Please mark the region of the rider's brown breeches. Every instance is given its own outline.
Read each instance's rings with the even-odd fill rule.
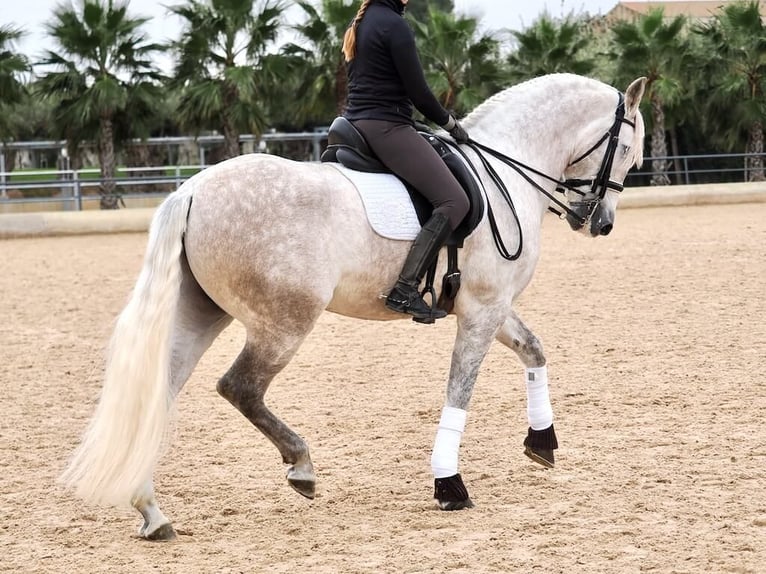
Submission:
[[[362,134],[370,147],[384,165],[420,192],[434,207],[434,213],[442,213],[447,217],[453,230],[457,227],[468,212],[470,205],[465,193],[442,159],[432,147],[411,125],[377,120],[357,120],[352,123]]]

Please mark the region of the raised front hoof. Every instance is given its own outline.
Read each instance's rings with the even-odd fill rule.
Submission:
[[[149,531],[149,525],[145,523],[138,534],[143,538],[150,541],[170,541],[177,538],[177,534],[171,523],[167,523],[163,524],[151,531]]]
[[[524,452],[525,455],[535,462],[547,468],[554,468],[555,462],[554,454],[552,450],[544,449],[534,449],[529,447],[525,447]]]
[[[530,427],[528,429],[528,434],[524,441],[524,454],[535,462],[547,468],[554,468],[555,463],[554,454],[554,450],[558,448],[558,444],[554,426],[551,424],[548,428],[541,430],[535,430]]]
[[[434,497],[440,509],[447,511],[458,510],[475,507],[470,497],[459,473],[450,477],[442,478],[436,478],[434,484]]]

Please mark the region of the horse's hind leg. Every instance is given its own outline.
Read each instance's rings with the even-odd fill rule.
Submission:
[[[317,307],[315,316],[292,326],[292,333],[278,331],[276,325],[270,329],[259,329],[257,335],[250,331],[245,346],[226,374],[219,381],[216,389],[277,447],[285,464],[289,465],[287,479],[290,486],[303,496],[313,499],[315,494],[315,476],[307,445],[301,438],[267,408],[264,402],[264,396],[272,380],[288,363],[322,311]]]
[[[201,357],[217,337],[231,322],[232,318],[211,301],[193,278],[184,257],[183,262],[183,277],[173,334],[171,370],[171,381],[173,396],[177,396],[190,376]],[[148,477],[143,492],[133,502],[134,507],[142,514],[144,521],[138,533],[141,537],[151,540],[167,540],[175,538],[175,531],[169,519],[163,514],[156,501],[152,478]]]
[[[496,339],[514,351],[525,366],[525,378],[527,393],[528,434],[524,442],[524,453],[532,460],[548,468],[554,468],[554,450],[559,448],[553,425],[553,414],[549,396],[546,361],[540,341],[512,311],[496,335]]]

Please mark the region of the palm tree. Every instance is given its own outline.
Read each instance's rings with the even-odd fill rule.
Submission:
[[[738,146],[746,133],[746,153],[750,154],[745,162],[749,181],[764,181],[763,153],[764,149],[764,119],[766,115],[766,29],[761,18],[758,1],[726,3],[709,23],[694,28],[703,38],[708,64],[705,75],[712,84],[708,92],[707,111],[703,117],[717,129],[726,148],[731,149]]]
[[[12,107],[24,101],[27,95],[27,90],[22,80],[22,76],[31,70],[28,60],[25,56],[14,51],[16,41],[20,39],[23,34],[21,30],[9,25],[0,26],[0,141],[4,141],[13,137],[17,130],[13,123],[16,114],[11,111]]]
[[[475,18],[459,16],[437,9],[431,9],[425,21],[412,20],[419,52],[429,85],[444,107],[453,111],[460,116],[471,110],[479,103],[501,89],[503,80],[498,41],[489,34],[477,35],[478,22]]]
[[[406,12],[409,17],[419,22],[427,22],[429,17],[429,12],[433,10],[442,12],[451,13],[454,11],[454,0],[418,0],[407,5]]]
[[[554,20],[548,14],[543,14],[528,28],[522,31],[511,31],[516,43],[515,50],[508,56],[507,61],[510,77],[513,82],[519,82],[545,74],[567,72],[588,76],[595,67],[595,62],[588,49],[592,37],[585,31],[589,29],[582,20],[570,16],[560,20]]]
[[[129,17],[126,4],[109,0],[83,0],[78,9],[62,4],[55,9],[53,18],[46,28],[55,41],[57,50],[47,52],[41,64],[54,69],[43,74],[36,86],[38,95],[55,100],[54,119],[56,130],[68,139],[70,144],[95,136],[97,140],[102,184],[100,189],[102,209],[117,209],[121,200],[115,184],[116,154],[115,120],[119,115],[137,107],[137,102],[141,102],[142,114],[131,117],[130,122],[137,126],[151,114],[152,104],[158,97],[158,83],[163,78],[150,58],[160,49],[159,45],[148,43],[140,29],[148,19]]]
[[[340,114],[345,107],[347,94],[347,81],[345,60],[341,50],[343,34],[356,13],[358,5],[347,0],[321,0],[321,10],[317,10],[311,2],[297,1],[307,18],[305,22],[294,27],[305,43],[301,44],[291,43],[284,46],[282,52],[293,64],[293,76],[299,80],[296,86],[290,87],[302,96],[297,105],[301,119],[326,124],[336,115]]]
[[[668,156],[667,149],[665,107],[679,100],[682,93],[681,86],[683,64],[689,51],[688,45],[682,35],[686,22],[685,16],[677,16],[669,22],[665,21],[664,10],[658,7],[634,22],[621,21],[615,24],[612,29],[614,40],[612,58],[616,61],[617,85],[626,85],[630,77],[647,76],[645,100],[651,105],[651,158],[664,158]],[[671,182],[667,173],[670,163],[664,159],[653,159],[651,185],[667,185]]]
[[[263,97],[269,85],[276,82],[277,69],[268,51],[276,40],[284,7],[280,2],[249,0],[190,0],[187,4],[172,6],[169,10],[183,19],[185,23],[181,38],[174,45],[177,58],[172,86],[181,91],[178,111],[180,123],[185,127],[197,130],[208,129],[220,129],[224,136],[223,158],[233,157],[240,154],[239,137],[243,130],[260,133],[265,125]]]

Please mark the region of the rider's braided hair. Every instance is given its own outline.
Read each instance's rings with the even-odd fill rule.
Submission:
[[[363,0],[363,1],[354,19],[344,35],[342,51],[345,57],[345,61],[349,62],[354,58],[356,51],[356,30],[364,15],[368,7],[371,3],[371,0]]]

